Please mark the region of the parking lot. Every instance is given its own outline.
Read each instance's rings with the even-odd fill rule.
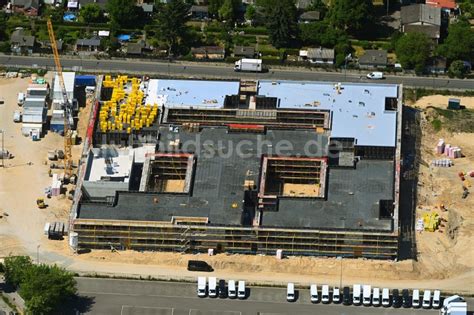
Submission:
[[[94,314],[116,314],[139,315],[147,314],[160,315],[203,314],[207,315],[222,314],[228,315],[241,314],[251,314],[255,315],[272,314],[363,314],[438,314],[438,310],[413,309],[354,306],[345,306],[341,304],[314,304],[310,303],[309,289],[298,289],[298,299],[292,303],[286,301],[286,288],[258,287],[248,287],[248,297],[244,300],[223,298],[198,298],[196,292],[197,286],[193,283],[187,283],[109,279],[77,278],[79,293],[82,299],[70,308],[72,315],[77,308],[81,313]]]

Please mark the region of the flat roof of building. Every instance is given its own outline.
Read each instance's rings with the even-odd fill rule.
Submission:
[[[398,84],[342,83],[338,93],[334,83],[297,81],[282,81],[260,80],[258,84],[258,95],[278,98],[278,108],[298,110],[330,110],[332,114],[331,138],[355,138],[356,145],[363,146],[377,146],[396,147],[396,129],[397,111],[385,110],[385,98],[398,98]],[[191,108],[216,109],[223,108],[225,95],[237,95],[239,91],[239,82],[187,80],[163,80],[150,80],[147,89],[147,103],[157,103],[171,108],[180,107]]]
[[[84,180],[94,182],[103,180],[105,178],[123,178],[123,181],[128,182],[134,159],[134,151],[127,149],[121,149],[109,148],[105,149],[97,148],[92,148],[92,158],[88,166]]]
[[[222,108],[224,104],[225,95],[233,95],[238,94],[240,83],[237,81],[217,81],[195,80],[179,80],[153,79],[148,81],[148,87],[146,93],[147,96],[146,103],[153,104],[164,105],[171,108],[176,107],[182,107],[186,108],[193,107],[212,109]]]
[[[385,97],[398,98],[398,86],[386,84],[371,84],[345,83],[341,84],[340,94],[335,88],[335,84],[319,82],[278,81],[260,80],[257,94],[279,98],[278,108],[291,109],[309,109],[328,110],[332,111],[332,124],[330,136],[334,138],[355,138],[358,146],[381,146],[394,147],[396,143],[396,131],[397,111],[385,111]]]
[[[171,221],[173,217],[180,216],[208,218],[211,225],[241,225],[246,219],[241,205],[244,198],[246,181],[253,181],[257,187],[261,169],[262,155],[296,156],[308,155],[307,142],[314,141],[320,143],[321,151],[314,150],[309,154],[321,157],[327,155],[328,137],[323,134],[318,134],[312,130],[267,130],[266,134],[228,133],[227,128],[203,128],[199,133],[179,132],[170,131],[167,127],[160,127],[160,151],[167,152],[172,151],[169,142],[180,138],[182,152],[195,153],[196,161],[191,194],[138,192],[118,192],[113,206],[103,203],[80,202],[78,218],[153,221]],[[328,199],[283,197],[279,199],[278,211],[263,213],[262,225],[268,227],[293,228],[338,228],[374,230],[391,230],[391,220],[379,220],[378,201],[385,199],[392,199],[394,166],[392,161],[367,161],[358,162],[356,169],[330,169],[328,173]],[[343,223],[341,217],[345,218]]]

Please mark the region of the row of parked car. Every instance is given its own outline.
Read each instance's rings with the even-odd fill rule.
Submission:
[[[421,297],[420,290],[416,289],[412,291],[411,296],[408,289],[402,290],[401,295],[398,289],[394,289],[391,291],[387,288],[380,289],[376,287],[373,288],[369,285],[354,284],[352,288],[346,286],[341,290],[337,286],[331,290],[329,285],[322,285],[320,291],[315,283],[310,286],[310,299],[312,303],[320,303],[327,304],[331,303],[349,305],[377,306],[400,308],[400,307],[409,308],[440,308],[442,304],[440,291],[436,290],[431,295],[431,290],[425,290]],[[226,286],[226,281],[222,279],[218,281],[216,277],[209,277],[207,282],[207,277],[198,277],[197,294],[200,298],[208,296],[212,298],[218,297],[223,298],[232,298],[245,299],[249,295],[244,281],[229,280]],[[288,283],[287,288],[287,301],[292,302],[296,301],[298,296],[296,292],[294,283]]]
[[[222,279],[217,282],[217,277],[209,277],[209,283],[207,283],[206,277],[198,277],[198,281],[197,292],[198,297],[204,297],[208,296],[212,298],[220,297],[221,298],[232,298],[245,299],[247,296],[247,290],[245,285],[245,281],[241,281],[229,280],[226,288],[226,281]]]
[[[318,287],[315,283],[310,286],[310,298],[312,303],[316,303],[320,302],[325,304],[332,303],[342,303],[345,305],[355,305],[393,307],[397,308],[402,307],[407,308],[411,307],[416,308],[433,308],[438,309],[441,305],[441,292],[437,289],[431,295],[431,290],[424,290],[422,298],[418,289],[413,290],[411,296],[408,289],[402,290],[401,295],[398,289],[392,290],[391,295],[388,287],[381,290],[377,287],[373,288],[369,285],[363,285],[357,284],[353,285],[352,292],[349,287],[344,287],[341,294],[339,287],[334,287],[331,293],[328,285],[321,286],[321,294],[319,294]],[[295,291],[293,283],[288,283],[287,290],[287,300],[291,302],[295,300]]]

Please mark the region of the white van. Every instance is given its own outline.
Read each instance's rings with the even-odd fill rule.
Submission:
[[[363,288],[363,305],[366,306],[370,306],[371,304],[371,286],[369,285],[364,285]]]
[[[373,80],[380,80],[384,78],[383,73],[381,72],[372,72],[368,74],[367,73],[367,78]]]
[[[412,307],[415,308],[419,308],[420,306],[420,294],[418,289],[414,289],[416,290],[413,290],[412,299]]]
[[[432,307],[435,309],[439,309],[441,305],[441,301],[440,290],[435,290],[433,294],[433,295]]]
[[[246,298],[246,294],[245,281],[239,281],[238,284],[238,298],[240,299],[244,299]]]
[[[228,285],[228,297],[233,299],[237,297],[237,293],[235,280],[229,280]]]
[[[391,306],[390,305],[390,292],[388,288],[383,288],[382,293],[382,306],[387,307]]]
[[[208,291],[209,297],[217,297],[217,281],[216,277],[209,277],[209,282]]]
[[[21,112],[19,110],[15,110],[17,111],[14,111],[13,117],[13,121],[17,123],[17,122],[21,122],[22,118]]]
[[[310,287],[310,299],[312,303],[316,303],[319,302],[319,297],[318,293],[317,286],[316,284],[312,284]]]
[[[423,296],[422,307],[425,308],[430,308],[431,306],[431,291],[429,290],[425,290]]]
[[[321,302],[325,304],[328,304],[330,301],[329,290],[329,286],[327,285],[323,285],[322,287]]]
[[[294,283],[288,283],[287,288],[287,301],[290,302],[294,302],[296,298],[295,294]]]
[[[197,293],[198,297],[205,297],[206,295],[206,277],[198,277]]]
[[[21,92],[19,93],[18,94],[17,103],[20,107],[21,106],[24,104],[25,98],[25,94]]]
[[[340,289],[338,287],[334,287],[333,289],[333,293],[332,298],[333,303],[339,304],[341,301]]]
[[[380,306],[381,301],[380,300],[380,292],[379,288],[373,288],[372,299],[372,305],[375,306]]]
[[[360,305],[361,303],[361,285],[359,284],[354,284],[353,287],[353,305]]]

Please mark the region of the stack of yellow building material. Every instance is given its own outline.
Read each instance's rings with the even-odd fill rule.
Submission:
[[[440,221],[439,215],[437,213],[433,212],[430,212],[423,215],[423,217],[424,229],[427,231],[433,232],[438,228]]]
[[[137,78],[130,79],[126,76],[119,76],[113,80],[110,76],[106,76],[102,84],[106,87],[113,88],[111,100],[103,102],[99,115],[99,125],[101,132],[118,131],[127,131],[127,133],[140,130],[144,127],[150,127],[156,120],[158,113],[158,105],[144,104],[144,93],[140,88],[140,80]]]

